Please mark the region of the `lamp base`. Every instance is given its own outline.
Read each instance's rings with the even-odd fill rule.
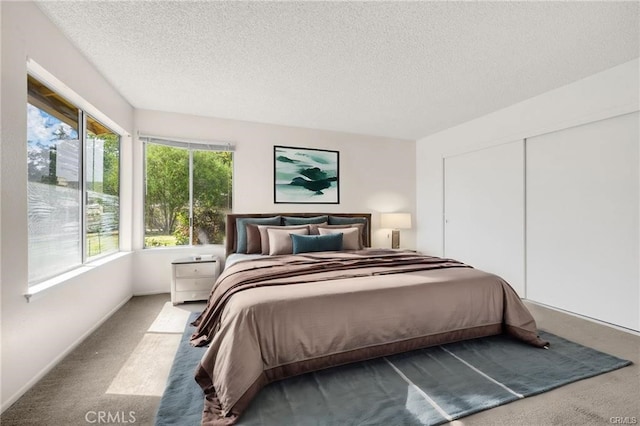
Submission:
[[[400,234],[399,230],[392,230],[391,247],[393,249],[398,249],[400,246]]]

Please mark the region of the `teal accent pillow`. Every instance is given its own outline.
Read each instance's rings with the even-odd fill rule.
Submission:
[[[332,225],[342,225],[359,223],[366,224],[367,222],[367,218],[365,217],[345,217],[333,216],[329,216],[329,224]]]
[[[258,218],[236,218],[236,229],[237,233],[236,246],[236,253],[247,253],[247,237],[246,224],[253,224],[262,225],[277,226],[281,225],[281,216],[274,216],[276,217]]]
[[[293,254],[296,254],[308,252],[333,251],[337,251],[342,250],[343,240],[343,233],[335,233],[337,234],[319,235],[302,235],[290,234],[292,241]]]
[[[300,225],[313,224],[328,223],[328,215],[323,216],[309,217],[290,217],[284,216],[283,218],[285,226],[294,225]]]

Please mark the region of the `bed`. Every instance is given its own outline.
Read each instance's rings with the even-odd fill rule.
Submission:
[[[535,321],[513,289],[498,276],[478,270],[455,260],[422,255],[417,252],[369,248],[371,239],[371,214],[276,214],[228,215],[226,253],[237,257],[222,273],[215,284],[206,308],[194,324],[198,326],[191,339],[192,345],[210,345],[194,374],[205,395],[202,425],[233,425],[261,388],[273,381],[325,368],[461,340],[506,333],[529,344],[543,348],[547,343],[538,338]],[[261,242],[273,249],[287,239],[294,246],[271,255],[253,252],[238,260],[237,256],[255,249],[256,226],[260,232]],[[320,242],[322,250],[326,241],[348,238],[344,243],[349,250],[316,251],[308,242]],[[308,225],[307,232],[323,233],[320,237],[302,236],[305,220],[316,222]],[[357,233],[358,248],[352,236]]]

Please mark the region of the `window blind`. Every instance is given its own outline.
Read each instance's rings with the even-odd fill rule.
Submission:
[[[231,142],[223,141],[191,140],[187,139],[163,137],[144,134],[139,134],[138,139],[144,142],[168,145],[181,148],[199,150],[222,151],[228,151],[232,152],[235,151],[235,144]]]

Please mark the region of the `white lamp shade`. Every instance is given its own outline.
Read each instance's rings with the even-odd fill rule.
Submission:
[[[381,216],[381,228],[388,229],[411,229],[411,213],[382,213]]]

